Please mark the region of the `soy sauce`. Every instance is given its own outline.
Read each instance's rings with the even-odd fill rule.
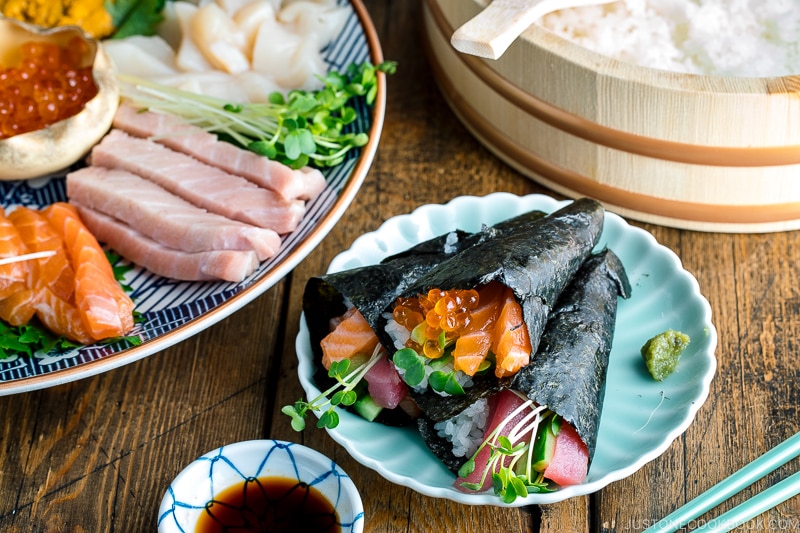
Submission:
[[[248,478],[244,483],[230,487],[221,492],[215,499],[208,502],[195,528],[195,533],[222,533],[235,531],[239,533],[264,533],[268,532],[283,533],[293,532],[314,533],[340,533],[341,529],[335,508],[318,489],[293,479],[278,477],[266,477],[264,478]]]

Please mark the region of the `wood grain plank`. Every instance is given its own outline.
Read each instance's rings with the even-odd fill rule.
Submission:
[[[61,386],[19,395],[0,398],[0,411],[14,414],[2,420],[3,447],[0,453],[2,492],[0,499],[0,531],[154,531],[158,506],[171,479],[194,458],[223,444],[262,437],[268,382],[269,352],[266,348],[276,345],[282,289],[278,286],[227,320],[178,345],[143,360],[107,373]]]

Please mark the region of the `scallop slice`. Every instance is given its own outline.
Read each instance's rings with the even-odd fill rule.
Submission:
[[[193,18],[199,8],[196,5],[183,1],[174,2],[173,9],[179,25],[181,36],[180,43],[177,49],[176,62],[177,66],[184,72],[206,72],[212,70],[211,64],[205,57],[192,38],[190,30]]]
[[[149,37],[141,36],[132,36],[124,39],[109,40],[104,43],[105,50],[114,62],[121,73],[145,78],[175,74],[178,70],[176,62],[175,52],[163,38],[156,36]]]
[[[264,1],[252,2],[242,8],[233,16],[233,20],[239,30],[245,38],[244,49],[250,61],[252,61],[253,51],[260,26],[268,21],[275,21],[277,16],[276,10],[271,3]]]
[[[197,9],[191,20],[189,35],[210,64],[226,73],[237,74],[249,70],[250,63],[244,51],[245,43],[244,37],[228,14],[216,4],[210,3]]]

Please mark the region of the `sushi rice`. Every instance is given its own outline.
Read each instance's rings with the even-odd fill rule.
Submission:
[[[458,414],[451,418],[435,424],[434,428],[439,436],[451,442],[453,446],[452,452],[455,457],[471,457],[477,450],[483,439],[484,430],[488,419],[489,407],[487,398],[481,398]]]

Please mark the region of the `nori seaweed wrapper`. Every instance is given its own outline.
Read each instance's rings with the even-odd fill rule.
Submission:
[[[530,364],[520,370],[512,379],[510,387],[522,392],[539,405],[545,405],[572,425],[587,446],[590,460],[594,452],[616,319],[618,297],[629,298],[631,289],[624,267],[619,259],[611,250],[605,249],[587,259],[559,299],[549,318],[538,349]]]
[[[495,280],[512,289],[522,309],[532,348],[535,354],[550,313],[558,298],[598,242],[604,219],[604,209],[598,202],[585,198],[576,201],[540,220],[526,230],[507,235],[500,239],[490,240],[454,255],[418,279],[402,296],[416,296],[434,288],[445,290],[477,288]],[[437,421],[444,420],[459,412],[479,398],[490,395],[508,384],[491,376],[476,376],[478,382],[468,389],[468,395],[443,397],[431,391],[410,393],[427,417]],[[379,327],[375,328],[380,338],[386,335],[383,317],[379,316]]]

